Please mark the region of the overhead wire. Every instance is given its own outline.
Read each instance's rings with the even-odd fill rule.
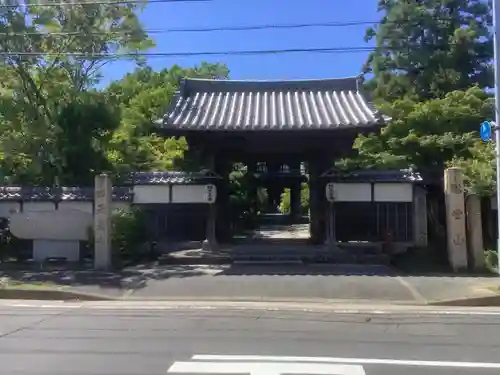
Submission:
[[[237,32],[248,31],[269,30],[315,28],[327,28],[378,25],[389,25],[393,23],[397,25],[408,25],[408,22],[385,21],[355,20],[356,21],[338,22],[321,22],[299,23],[277,24],[240,25],[230,26],[188,28],[143,29],[145,33],[150,34],[183,33],[199,33],[222,32]],[[0,35],[11,36],[49,35],[58,36],[76,36],[80,35],[84,36],[91,35],[116,34],[128,35],[132,33],[124,31],[84,31],[70,31],[50,32],[40,29],[40,32],[0,32]],[[179,1],[213,1],[211,0],[176,0]]]
[[[57,2],[53,1],[37,2],[29,2],[13,4],[1,4],[0,8],[14,8],[22,6],[23,7],[56,7],[72,5],[101,5],[138,4],[161,3],[173,3],[196,2],[210,2],[215,0],[104,0],[96,1],[92,0],[90,1],[59,1]],[[7,0],[10,1],[17,1],[15,0]]]
[[[205,56],[222,56],[237,55],[241,56],[260,55],[282,54],[301,53],[352,53],[369,52],[391,50],[392,52],[395,48],[362,46],[363,47],[333,47],[311,48],[301,48],[279,49],[245,50],[210,51],[188,52],[128,52],[108,54],[102,53],[60,52],[62,53],[46,52],[24,52],[18,51],[12,52],[0,51],[0,56],[9,57],[9,56],[20,57],[38,57],[42,56],[51,57],[60,57],[62,56],[97,60],[114,59],[122,57],[132,58],[137,57],[182,57]],[[444,48],[454,44],[445,44],[441,45],[428,45],[421,48],[431,48],[435,49]],[[408,50],[406,48],[401,50]]]
[[[133,52],[109,54],[73,52],[63,52],[59,53],[28,51],[0,51],[0,56],[34,57],[39,56],[65,56],[78,58],[99,59],[112,59],[130,57],[182,57],[199,56],[256,55],[284,54],[297,53],[352,53],[369,52],[386,49],[382,47],[363,46],[361,47],[334,47],[277,49],[255,50],[206,51],[192,52]],[[288,24],[271,24],[227,26],[192,28],[176,28],[143,30],[147,34],[178,33],[195,33],[247,31],[278,29],[294,29],[318,27],[341,27],[388,24],[407,25],[408,22],[377,21],[357,20],[359,21],[298,23]],[[53,36],[80,36],[111,34],[133,35],[132,33],[123,31],[75,31],[45,32],[41,30],[37,32],[1,32],[0,35],[7,36],[30,36],[34,35]],[[88,4],[116,4],[139,3],[164,3],[187,2],[209,2],[214,0],[112,0],[106,1],[97,1],[62,3],[45,3],[46,6],[55,6],[73,4],[83,5]],[[431,48],[439,48],[439,46],[431,46]]]

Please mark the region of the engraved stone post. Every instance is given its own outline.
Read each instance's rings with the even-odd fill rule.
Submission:
[[[444,171],[444,187],[446,207],[447,242],[448,258],[451,266],[455,272],[467,268],[467,258],[465,214],[464,200],[463,179],[462,171],[458,168],[450,168]]]
[[[111,204],[112,186],[109,176],[105,174],[102,174],[95,177],[95,198],[94,202],[95,206],[94,219],[94,235],[95,239],[94,262],[95,268],[102,269],[108,269],[111,265]]]
[[[467,219],[467,241],[470,259],[472,262],[472,266],[474,270],[482,270],[485,266],[485,260],[483,244],[482,222],[481,211],[481,201],[479,196],[475,194],[468,195],[465,203]]]

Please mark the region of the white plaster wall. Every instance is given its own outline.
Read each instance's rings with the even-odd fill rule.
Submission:
[[[19,202],[7,201],[2,201],[4,202],[0,202],[0,218],[9,218],[13,213],[21,211],[20,210],[20,204]]]
[[[40,211],[24,212],[11,215],[10,220],[10,230],[16,237],[24,239],[66,240],[86,240],[88,235],[88,227],[93,225],[93,214],[79,210],[55,210],[53,211]]]
[[[413,185],[409,183],[374,183],[374,201],[379,202],[413,202]]]
[[[46,240],[37,240],[39,239],[33,241],[33,256],[34,260],[39,262],[43,261],[47,258],[52,257],[61,257],[65,258],[69,261],[75,262],[79,261],[80,253],[79,242],[77,241]]]
[[[134,195],[133,200],[134,204],[140,204],[163,203],[170,203],[169,198],[169,189],[170,189],[168,185],[139,185],[133,187],[133,191]]]
[[[207,192],[207,185],[174,185],[173,188],[172,203],[208,203]]]
[[[335,201],[344,202],[367,202],[371,201],[371,183],[334,183],[334,189]]]
[[[26,202],[23,202],[23,212],[29,212],[50,211],[54,211],[55,209],[55,204],[52,202],[42,201],[44,202],[33,202],[27,201],[29,202],[24,201]]]
[[[59,202],[58,209],[60,211],[72,211],[76,210],[91,213],[92,215],[93,209],[93,203],[88,201],[61,201],[63,202]]]

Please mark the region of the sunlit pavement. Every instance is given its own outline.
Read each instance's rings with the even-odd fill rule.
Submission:
[[[500,339],[495,329],[500,323],[500,310],[455,309],[445,310],[413,310],[408,307],[389,308],[385,311],[366,309],[357,311],[323,310],[301,311],[279,307],[272,311],[261,308],[210,307],[200,304],[191,307],[157,308],[148,307],[148,303],[66,303],[3,301],[0,305],[0,374],[47,375],[145,375],[175,373],[256,373],[366,375],[432,375],[499,374]]]

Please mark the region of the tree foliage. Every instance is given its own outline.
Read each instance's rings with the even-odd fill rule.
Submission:
[[[361,166],[371,168],[375,167],[392,168],[412,167],[419,169],[438,169],[444,167],[446,163],[455,157],[470,157],[470,149],[478,140],[478,126],[483,120],[492,116],[493,102],[485,92],[476,86],[465,91],[455,91],[448,94],[442,99],[437,99],[421,102],[414,102],[408,99],[397,100],[387,105],[383,109],[391,118],[390,123],[377,134],[371,134],[367,136],[359,136],[354,145],[360,154],[357,161]]]
[[[112,59],[98,57],[103,54],[118,56],[123,52],[137,52],[153,45],[140,24],[137,15],[141,8],[132,4],[76,4],[66,5],[62,3],[49,7],[40,7],[35,5],[4,8],[0,16],[0,51],[3,55],[0,61],[0,73],[2,77],[0,88],[0,154],[3,176],[10,182],[53,184],[58,176],[72,183],[77,174],[68,175],[70,159],[75,156],[62,155],[72,147],[61,146],[62,141],[76,136],[78,131],[72,129],[70,134],[63,134],[71,124],[65,116],[72,116],[80,122],[77,126],[80,130],[78,144],[88,149],[103,141],[100,137],[116,124],[116,119],[109,109],[98,103],[97,97],[80,97],[100,79],[100,68]],[[98,119],[102,130],[86,130],[96,125],[84,122]],[[89,164],[95,164],[90,169],[99,164],[94,160]],[[93,114],[84,113],[88,108]]]
[[[0,50],[3,54],[0,60],[0,176],[7,183],[50,185],[57,183],[68,185],[92,185],[94,174],[106,171],[117,175],[134,170],[165,170],[185,167],[183,159],[187,146],[185,140],[166,139],[154,133],[153,122],[161,117],[178,87],[181,78],[185,76],[223,79],[228,77],[228,70],[224,65],[203,63],[196,67],[186,69],[176,66],[156,73],[135,53],[154,46],[137,18],[142,8],[136,4],[73,4],[69,6],[62,3],[50,7],[22,6],[4,9],[0,16]],[[142,66],[102,91],[93,88],[101,80],[101,68],[109,62],[128,56]]]
[[[122,114],[121,124],[111,141],[113,149],[109,156],[117,172],[124,172],[132,170],[169,170],[175,168],[184,168],[184,154],[187,150],[187,145],[185,139],[176,140],[171,138],[166,139],[160,135],[154,133],[153,123],[163,116],[183,77],[224,79],[228,77],[229,71],[224,65],[203,63],[196,67],[185,69],[175,65],[170,68],[155,72],[149,67],[138,68],[135,72],[127,74],[124,78],[111,84],[106,90],[106,94],[109,100],[121,108]]]
[[[376,48],[365,63],[364,71],[372,74],[373,78],[366,82],[365,87],[371,94],[381,111],[391,118],[390,123],[377,134],[358,136],[354,145],[358,156],[340,161],[339,166],[346,168],[415,168],[428,177],[441,177],[445,167],[455,165],[463,168],[469,190],[486,194],[493,188],[494,173],[491,145],[482,144],[477,134],[480,122],[493,117],[493,101],[485,88],[492,87],[493,81],[492,67],[493,47],[491,31],[491,4],[482,0],[426,0],[418,1],[396,0],[380,0],[378,7],[383,16],[378,26],[367,29],[366,40],[376,40]]]
[[[379,24],[367,30],[365,40],[375,40],[377,49],[371,54],[363,69],[374,74],[374,78],[366,85],[373,93],[375,98],[391,101],[407,96],[414,100],[423,100],[439,98],[454,90],[465,90],[476,84],[481,88],[493,86],[493,77],[491,63],[493,52],[491,25],[491,11],[490,4],[483,0],[379,0],[378,9],[383,15]]]

